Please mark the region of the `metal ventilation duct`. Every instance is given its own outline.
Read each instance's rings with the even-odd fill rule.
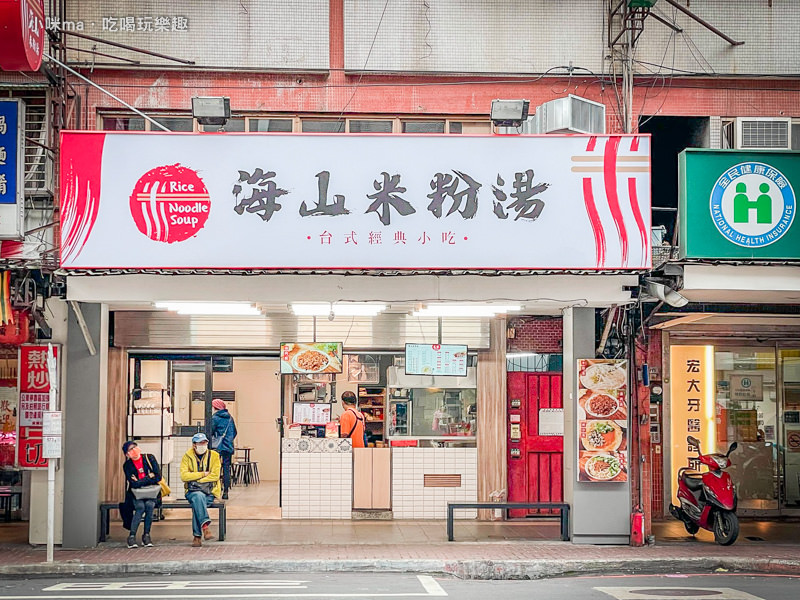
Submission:
[[[605,105],[570,94],[566,97],[547,102],[537,107],[534,117],[534,132],[542,134],[561,133],[604,134],[606,130],[605,125]]]

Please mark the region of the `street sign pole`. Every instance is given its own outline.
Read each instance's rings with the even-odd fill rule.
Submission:
[[[54,528],[55,506],[55,458],[48,458],[48,497],[47,520],[47,562],[50,563],[54,561]],[[48,344],[47,362],[49,377],[49,411],[58,411],[57,398],[59,384],[56,358],[54,354],[52,344]]]

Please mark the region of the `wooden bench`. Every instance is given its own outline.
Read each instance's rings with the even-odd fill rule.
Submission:
[[[570,508],[569,504],[563,503],[535,502],[530,503],[510,502],[465,502],[451,503],[449,502],[447,506],[447,531],[448,541],[454,541],[454,510],[459,509],[501,509],[505,510],[514,509],[554,509],[560,511],[561,529],[561,541],[569,541],[569,512]]]
[[[99,505],[100,513],[100,527],[99,542],[105,542],[110,533],[110,510],[119,510],[119,502],[103,502]],[[218,537],[219,541],[224,541],[226,533],[226,503],[216,498],[209,508],[214,509],[218,509],[218,520],[219,532]],[[162,501],[161,509],[187,509],[191,510],[191,506],[187,500],[183,499]]]

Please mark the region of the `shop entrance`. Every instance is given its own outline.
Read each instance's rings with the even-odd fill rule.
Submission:
[[[702,439],[716,442],[711,451],[725,452],[731,443],[737,442],[739,448],[730,456],[732,464],[728,470],[737,488],[739,514],[745,516],[800,516],[800,348],[795,344],[776,342],[717,341],[710,346],[707,340],[692,341],[698,347],[706,347],[713,358],[713,386],[699,394],[701,428],[712,427]],[[671,400],[671,427],[681,432],[687,416],[676,409],[683,400],[677,394],[681,389],[673,389]],[[674,472],[668,483],[674,487]]]
[[[737,485],[740,513],[745,514],[800,514],[800,349],[776,345],[771,346],[715,346],[715,360],[718,426],[717,432],[718,450],[735,440],[740,447],[732,456],[731,474]]]
[[[211,439],[212,403],[214,399],[222,400],[236,430],[227,513],[230,519],[280,519],[279,481],[280,477],[280,434],[276,424],[281,418],[281,384],[278,359],[265,356],[152,355],[137,355],[130,358],[130,376],[127,438],[135,439],[144,452],[152,453],[158,458],[174,496],[181,497],[180,461],[191,445],[191,436],[201,431]]]

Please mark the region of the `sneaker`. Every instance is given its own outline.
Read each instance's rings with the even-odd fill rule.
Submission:
[[[207,540],[211,540],[215,537],[211,531],[208,524],[206,524],[202,529],[203,535],[203,539],[207,541]]]
[[[194,536],[193,538],[192,547],[202,547],[202,540],[201,536]]]
[[[130,549],[139,547],[138,546],[136,542],[135,536],[131,535],[129,535],[127,539],[127,547]]]
[[[225,491],[222,496],[223,501],[224,500],[227,500],[229,498],[228,493],[229,492]]]
[[[142,537],[142,546],[145,547],[153,547],[153,543],[152,543],[150,534],[144,534]]]

